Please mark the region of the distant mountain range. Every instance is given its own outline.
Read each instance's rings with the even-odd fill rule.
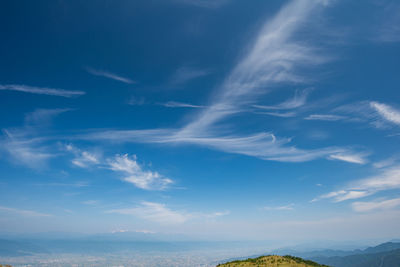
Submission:
[[[35,255],[46,255],[62,253],[66,253],[92,255],[112,254],[122,252],[135,252],[139,253],[150,252],[179,252],[195,250],[212,251],[216,251],[219,249],[239,249],[257,246],[265,247],[263,244],[254,242],[228,242],[188,241],[181,237],[181,241],[167,241],[169,236],[159,236],[147,233],[138,233],[122,233],[106,234],[87,236],[70,236],[69,238],[60,235],[54,236],[33,236],[17,237],[7,236],[0,239],[0,257],[17,257]],[[387,242],[373,247],[369,247],[365,249],[345,250],[326,249],[322,250],[300,251],[293,249],[283,249],[271,251],[267,254],[280,255],[290,255],[334,267],[400,267],[400,244],[399,240],[392,240],[392,242]],[[225,261],[230,261],[245,260],[248,258],[233,258]]]
[[[353,254],[348,255],[344,256],[324,256],[312,257],[311,259],[317,262],[325,264],[330,266],[337,267],[362,267],[366,266],[371,267],[396,267],[400,266],[400,243],[388,242],[379,245],[375,247],[371,247],[364,250],[357,251],[353,251]]]

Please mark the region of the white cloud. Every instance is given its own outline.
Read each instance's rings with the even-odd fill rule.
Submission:
[[[400,206],[400,198],[394,198],[396,199],[383,200],[379,201],[361,202],[356,202],[352,203],[352,207],[355,211],[360,212],[367,212],[375,210],[381,210],[392,209]]]
[[[166,107],[175,108],[204,108],[204,106],[191,104],[187,103],[178,102],[172,101],[168,101],[170,102],[162,103],[161,105]]]
[[[51,215],[34,211],[30,210],[25,210],[21,209],[13,208],[8,207],[0,206],[0,212],[12,213],[17,214],[22,216],[33,217],[46,217],[51,216]]]
[[[47,162],[53,155],[43,146],[41,144],[43,140],[39,138],[33,138],[27,137],[24,133],[16,132],[15,133],[4,129],[3,131],[5,138],[0,142],[2,145],[2,149],[6,151],[12,158],[14,163],[25,165],[31,168],[35,169],[42,168],[46,166]]]
[[[32,112],[25,115],[25,126],[33,126],[38,127],[48,126],[54,117],[65,112],[70,111],[73,109],[69,109],[63,108],[65,109],[58,108],[60,109],[37,109]]]
[[[287,205],[281,206],[277,206],[271,207],[273,206],[266,206],[262,208],[265,210],[271,210],[282,211],[286,211],[293,210],[294,208],[294,204],[292,203]]]
[[[109,168],[114,171],[123,173],[126,177],[122,180],[134,184],[136,187],[147,190],[162,190],[174,182],[172,180],[163,176],[157,172],[146,171],[137,163],[136,156],[130,157],[126,154],[122,155],[116,155],[114,159],[109,159],[108,162]]]
[[[344,116],[328,114],[312,114],[303,119],[308,120],[315,120],[330,121],[334,121],[343,120],[347,118]]]
[[[97,200],[86,200],[88,201],[83,201],[82,204],[87,205],[95,205],[99,203]]]
[[[381,103],[377,102],[370,102],[370,106],[377,111],[380,116],[386,120],[390,122],[395,124],[400,125],[400,111],[386,104]]]
[[[364,164],[368,161],[365,158],[365,154],[343,154],[339,153],[341,154],[334,154],[329,156],[329,159],[344,161],[346,162],[358,164]]]
[[[253,101],[255,96],[268,92],[272,86],[278,83],[297,83],[304,82],[304,78],[300,76],[296,73],[299,67],[305,67],[320,64],[326,60],[315,53],[311,47],[307,47],[302,43],[293,40],[294,33],[301,28],[310,16],[311,11],[320,6],[319,1],[300,0],[291,2],[280,10],[279,13],[265,24],[257,36],[255,41],[248,52],[233,70],[219,89],[215,99],[211,105],[198,116],[196,120],[189,124],[182,130],[182,134],[193,134],[206,131],[210,126],[224,118],[235,113],[239,112],[243,105]]]
[[[81,154],[82,155],[78,158],[73,159],[72,162],[75,165],[81,167],[86,167],[89,165],[94,164],[98,164],[99,162],[99,161],[95,155],[90,153],[86,151],[82,151]]]
[[[180,85],[190,81],[194,79],[209,75],[211,72],[208,70],[194,68],[186,66],[177,69],[173,76],[171,78],[171,84],[176,85]]]
[[[393,124],[400,125],[400,111],[386,104],[373,101],[360,101],[353,103],[349,104],[338,107],[333,110],[334,112],[339,113],[345,114],[348,116],[346,121],[355,122],[361,122],[368,123],[372,126],[379,129],[385,129],[390,128]]]
[[[120,76],[120,75],[106,71],[93,69],[94,68],[87,67],[86,70],[89,73],[96,76],[99,76],[107,78],[121,82],[128,84],[132,84],[136,82],[128,78]]]
[[[384,168],[392,166],[396,164],[399,160],[399,156],[395,156],[388,158],[375,163],[372,165],[376,168]]]
[[[229,2],[229,0],[174,0],[176,1],[185,4],[203,8],[218,8],[225,4]]]
[[[312,200],[312,201],[316,201],[322,199],[334,199],[335,202],[339,202],[351,199],[356,199],[365,197],[376,193],[382,191],[396,189],[400,189],[400,166],[395,166],[384,169],[380,169],[381,173],[377,175],[367,178],[354,181],[342,190],[330,192],[330,193],[322,195]]]
[[[70,183],[36,183],[33,185],[44,186],[52,186],[69,187],[85,187],[89,186],[89,183],[84,181],[78,181],[80,182]]]
[[[400,11],[400,6],[397,1],[378,1],[379,5],[380,4],[378,9],[381,13],[379,17],[380,21],[374,23],[376,33],[371,34],[373,35],[372,40],[378,42],[389,43],[396,42],[400,42],[400,15],[399,17]]]
[[[279,104],[271,106],[261,105],[253,105],[253,107],[266,110],[276,110],[293,109],[298,108],[306,104],[307,98],[311,90],[312,89],[307,89],[303,90],[296,90],[295,93],[294,97],[283,102]]]
[[[122,209],[118,209],[107,211],[110,213],[116,213],[128,215],[132,215],[151,221],[163,224],[180,224],[185,222],[192,217],[191,215],[181,211],[177,211],[169,209],[165,204],[156,203],[152,202],[148,202],[144,201],[139,206],[132,208]]]
[[[152,202],[143,201],[137,206],[133,208],[119,209],[115,209],[106,212],[111,213],[115,213],[127,215],[131,215],[147,220],[161,224],[182,224],[192,219],[207,219],[219,217],[227,215],[231,213],[228,211],[209,213],[190,212],[175,210],[168,208],[165,204]]]
[[[263,114],[276,117],[281,117],[285,118],[294,117],[297,115],[295,112],[254,112],[257,114]]]
[[[41,87],[37,87],[25,85],[7,84],[2,84],[4,85],[0,85],[0,90],[6,90],[17,91],[35,94],[50,95],[55,96],[68,97],[72,97],[79,96],[85,94],[85,92],[81,91],[73,91],[61,89],[53,88]]]
[[[144,97],[139,97],[133,96],[129,99],[128,104],[130,105],[137,106],[141,106],[147,103],[146,102],[146,101]]]
[[[101,132],[96,132],[79,137],[88,140],[107,140],[115,142],[139,142],[148,143],[171,144],[191,144],[209,147],[229,153],[233,153],[256,157],[265,160],[269,160],[287,162],[298,162],[309,161],[318,158],[327,158],[331,155],[340,154],[355,154],[353,152],[343,148],[332,147],[310,150],[305,150],[288,145],[291,141],[291,139],[278,138],[271,133],[260,133],[248,136],[218,136],[214,137],[210,136],[193,136],[191,135],[185,136],[175,130],[167,129],[156,129],[152,130],[113,130]]]
[[[75,158],[71,161],[74,165],[82,168],[86,168],[95,165],[100,164],[100,155],[98,154],[87,151],[82,150],[73,146],[74,145],[69,144],[65,146],[66,150],[74,154]]]
[[[311,46],[306,46],[305,42],[299,42],[294,39],[295,33],[314,16],[312,12],[325,5],[322,1],[300,0],[292,1],[281,9],[276,16],[266,22],[257,36],[253,44],[241,60],[231,72],[219,88],[211,104],[200,111],[189,124],[180,129],[166,129],[115,131],[96,132],[82,137],[86,139],[104,139],[122,142],[173,143],[190,144],[205,146],[230,153],[234,153],[257,157],[266,160],[296,162],[312,160],[318,158],[326,158],[334,154],[356,154],[348,149],[333,147],[309,150],[301,149],[289,144],[292,140],[288,138],[279,138],[271,133],[257,133],[245,136],[237,135],[231,135],[221,132],[221,120],[243,111],[243,108],[253,104],[259,94],[268,93],[277,84],[293,83],[297,84],[305,82],[305,78],[299,75],[299,70],[326,62],[326,58],[317,54]],[[295,107],[300,105],[306,98],[304,91],[299,98],[281,104],[281,108]]]

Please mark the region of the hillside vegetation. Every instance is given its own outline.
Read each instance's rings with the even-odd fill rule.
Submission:
[[[222,264],[217,265],[217,267],[254,267],[252,266],[261,267],[327,267],[329,266],[319,264],[309,260],[305,260],[301,258],[290,256],[283,256],[271,255],[269,256],[263,256],[256,258],[250,258],[245,260],[241,260],[233,261]]]

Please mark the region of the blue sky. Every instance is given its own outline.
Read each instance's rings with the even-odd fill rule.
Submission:
[[[91,233],[125,231],[183,234],[200,239],[287,239],[293,240],[391,238],[399,236],[400,204],[400,96],[398,92],[400,81],[400,4],[395,1],[374,0],[366,1],[266,1],[200,0],[169,0],[165,1],[21,1],[6,1],[1,4],[0,119],[2,132],[0,142],[0,225],[3,232],[36,232],[51,231]]]

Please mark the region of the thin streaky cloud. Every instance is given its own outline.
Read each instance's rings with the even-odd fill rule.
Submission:
[[[326,58],[316,54],[313,48],[307,46],[302,42],[295,41],[293,36],[308,20],[312,11],[324,6],[321,1],[300,0],[291,2],[282,8],[275,17],[265,23],[250,49],[239,62],[225,80],[219,89],[213,102],[205,108],[189,123],[180,129],[156,129],[146,130],[110,131],[91,133],[82,137],[86,139],[95,140],[103,139],[124,142],[166,143],[175,143],[199,145],[227,152],[256,157],[265,160],[292,162],[308,161],[318,158],[326,158],[334,154],[356,154],[344,148],[330,147],[311,150],[301,149],[290,144],[291,138],[279,138],[271,133],[257,133],[246,136],[221,134],[214,126],[218,122],[232,115],[243,111],[243,107],[248,107],[260,94],[270,92],[269,87],[279,84],[293,83],[297,84],[305,82],[304,78],[297,74],[299,67],[310,67],[326,62]]]
[[[350,183],[342,189],[337,191],[333,191],[322,195],[312,200],[313,201],[324,199],[332,199],[336,202],[339,202],[352,199],[356,199],[361,198],[375,194],[378,192],[400,188],[400,166],[399,165],[391,167],[380,169],[380,173],[374,176],[367,178],[354,181]]]
[[[49,214],[41,213],[36,211],[20,209],[16,208],[12,208],[3,206],[0,206],[0,212],[12,213],[23,216],[32,217],[47,217],[52,216]]]
[[[133,80],[122,76],[111,72],[100,70],[94,69],[89,67],[85,67],[86,71],[91,74],[97,76],[99,76],[107,78],[121,82],[128,84],[132,84],[136,82]]]
[[[256,38],[250,50],[236,66],[220,88],[216,98],[210,106],[198,115],[197,119],[187,125],[182,129],[181,134],[186,135],[205,132],[218,121],[228,116],[239,112],[244,104],[248,104],[254,101],[255,96],[269,92],[273,84],[292,83],[300,83],[306,80],[297,74],[297,70],[300,66],[307,67],[320,64],[326,61],[324,57],[317,55],[311,47],[306,46],[302,43],[293,40],[293,36],[310,17],[310,13],[318,7],[322,6],[319,1],[300,0],[291,2],[281,9],[275,17],[267,21]]]
[[[109,210],[108,213],[116,213],[126,215],[131,215],[147,220],[155,222],[162,224],[180,224],[184,223],[191,218],[191,215],[185,212],[181,211],[173,210],[167,207],[165,204],[152,202],[143,201],[141,204],[135,207],[131,208]]]
[[[393,198],[395,199],[390,199],[380,200],[365,202],[355,202],[351,204],[353,210],[359,212],[368,212],[378,210],[386,210],[393,209],[399,207],[400,207],[400,198]]]
[[[397,109],[387,104],[374,101],[359,101],[356,102],[340,106],[334,109],[333,112],[340,114],[344,114],[348,117],[345,120],[349,122],[367,123],[373,127],[379,129],[388,129],[396,125],[400,125],[400,110]]]
[[[177,69],[170,79],[170,83],[173,85],[181,85],[186,83],[194,79],[196,79],[211,74],[211,71],[206,69],[201,69],[185,66]]]
[[[253,112],[256,114],[261,114],[277,117],[287,118],[294,117],[298,114],[294,112]]]
[[[252,106],[259,109],[270,110],[278,110],[293,109],[298,108],[306,104],[307,100],[307,98],[311,90],[312,89],[307,89],[303,90],[296,90],[295,93],[294,97],[283,102],[279,104],[270,106],[264,105],[254,105]]]
[[[203,8],[209,8],[213,9],[214,8],[218,8],[229,2],[229,0],[176,0],[174,1],[179,2],[183,4],[190,5]]]
[[[375,168],[381,169],[382,168],[386,168],[395,165],[399,162],[400,158],[400,156],[397,155],[374,163],[373,166]]]
[[[385,1],[382,1],[383,6],[380,6],[379,9],[381,12],[380,16],[380,20],[375,25],[375,32],[371,36],[371,40],[376,42],[385,43],[391,43],[400,42],[400,6],[397,1],[393,1],[385,4]]]
[[[51,152],[50,154],[46,148],[47,147],[42,146],[42,140],[40,139],[27,137],[23,134],[11,132],[10,130],[3,129],[4,138],[0,140],[1,147],[0,151],[2,150],[8,153],[11,157],[14,163],[26,166],[33,169],[39,169],[45,167],[47,164],[48,160],[54,156]]]
[[[105,212],[110,213],[114,213],[126,215],[130,215],[150,221],[155,222],[161,224],[181,224],[185,223],[190,220],[199,220],[211,219],[229,215],[231,213],[228,211],[222,211],[210,213],[194,212],[190,212],[182,210],[176,210],[168,207],[166,204],[146,201],[142,201],[140,204],[132,208],[113,209]]]
[[[128,104],[128,105],[137,106],[142,106],[146,104],[146,101],[144,97],[141,97],[133,96],[129,99]]]
[[[292,203],[287,205],[281,206],[267,206],[263,207],[263,210],[267,210],[269,211],[273,210],[280,211],[289,211],[294,209],[294,204]]]
[[[49,127],[54,117],[58,115],[71,110],[72,109],[37,109],[32,112],[26,114],[23,127],[11,129],[3,129],[3,138],[0,137],[0,152],[3,151],[9,154],[11,160],[17,164],[24,165],[30,168],[36,169],[40,169],[47,166],[48,160],[56,156],[56,155],[46,142],[49,137],[37,137],[40,132],[45,128]]]
[[[260,133],[249,136],[219,136],[215,137],[201,136],[181,136],[177,134],[177,130],[165,129],[156,129],[152,130],[120,130],[98,131],[77,137],[86,140],[105,140],[115,142],[130,143],[128,142],[137,143],[180,144],[189,144],[203,146],[226,152],[256,157],[265,160],[279,161],[286,162],[300,162],[313,160],[317,158],[327,158],[331,155],[338,154],[352,154],[352,152],[344,148],[330,147],[311,150],[306,150],[290,146],[291,139],[277,138],[273,133]]]
[[[304,118],[306,120],[311,120],[328,121],[337,121],[346,119],[347,117],[339,115],[327,114],[312,114]]]
[[[87,200],[80,203],[82,203],[82,204],[91,206],[94,205],[98,204],[100,202],[96,200]]]
[[[174,108],[203,108],[205,107],[201,105],[197,105],[186,103],[173,101],[169,101],[165,103],[161,103],[159,104],[165,107]]]
[[[384,119],[389,122],[393,123],[397,125],[400,125],[400,110],[398,110],[386,104],[381,103],[377,102],[370,102],[370,106]]]
[[[88,187],[89,185],[89,183],[87,182],[78,182],[74,183],[36,183],[32,185],[39,186],[47,186],[64,187],[75,187],[79,188],[84,187]]]
[[[330,154],[329,159],[345,161],[346,162],[359,164],[363,164],[367,163],[367,160],[365,158],[366,155],[364,154],[340,154],[341,153],[337,154],[331,155]]]
[[[73,110],[74,109],[66,108],[58,108],[56,109],[37,109],[32,112],[26,114],[24,124],[25,122],[25,127],[37,127],[35,128],[49,126],[54,118],[55,117],[63,113]]]
[[[26,85],[8,84],[0,84],[0,90],[4,90],[17,91],[34,94],[48,95],[66,97],[68,98],[80,96],[85,94],[85,92],[81,91],[74,91],[55,88],[41,87],[30,86]]]

